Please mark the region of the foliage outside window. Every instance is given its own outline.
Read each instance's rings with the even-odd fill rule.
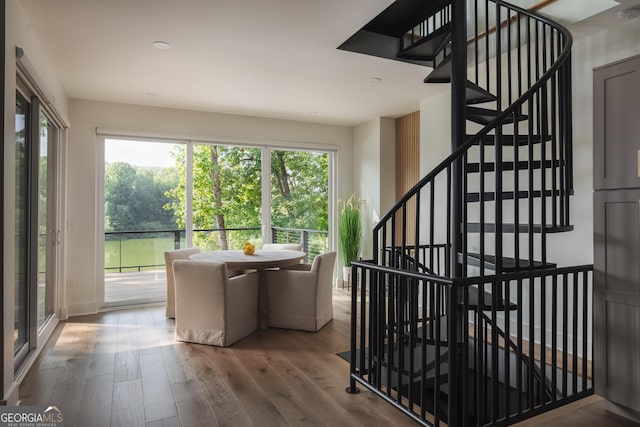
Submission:
[[[263,148],[194,144],[192,162],[193,188],[191,214],[193,229],[193,245],[205,250],[238,249],[248,240],[258,247],[262,246],[262,158]],[[172,230],[185,230],[187,218],[187,192],[186,145],[176,144],[171,150],[174,167],[156,167],[137,166],[124,161],[105,164],[105,232]],[[328,212],[328,154],[303,151],[271,150],[271,225],[276,228],[314,230],[325,233],[309,233],[309,253],[320,253],[327,248]],[[300,231],[279,234],[278,242],[291,241],[300,244]],[[146,239],[156,241],[160,236],[145,234]],[[124,238],[142,240],[143,236],[128,235]],[[122,239],[122,236],[107,236],[113,239]],[[161,238],[172,239],[166,232]],[[111,266],[111,262],[106,262],[104,266]]]

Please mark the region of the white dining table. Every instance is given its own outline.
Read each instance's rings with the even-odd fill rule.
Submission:
[[[253,255],[245,255],[242,250],[226,250],[203,252],[191,255],[189,258],[193,260],[225,263],[228,270],[249,270],[253,269],[257,270],[259,282],[258,312],[259,326],[262,331],[268,327],[267,316],[266,279],[265,270],[269,268],[279,268],[292,266],[300,263],[306,257],[306,253],[298,251],[288,250],[266,250],[256,249]]]

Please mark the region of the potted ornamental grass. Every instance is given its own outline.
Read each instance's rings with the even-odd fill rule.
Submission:
[[[339,201],[339,220],[338,224],[339,244],[344,263],[343,272],[343,281],[349,282],[351,273],[351,262],[357,260],[360,254],[361,247],[362,225],[360,210],[363,201],[353,193],[347,201]]]

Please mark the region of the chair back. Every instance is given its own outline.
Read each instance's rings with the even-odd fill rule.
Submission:
[[[328,252],[317,256],[314,259],[311,271],[317,273],[316,280],[316,315],[319,319],[316,326],[316,330],[323,326],[333,317],[333,306],[332,302],[333,288],[333,273],[336,257],[336,252]]]
[[[300,244],[294,244],[286,243],[288,244],[276,243],[268,243],[263,245],[263,250],[287,250],[302,251],[302,245]]]
[[[200,252],[200,248],[186,248],[171,251],[167,251],[164,253],[165,261],[167,284],[167,298],[166,317],[173,318],[175,317],[175,283],[173,265],[173,261],[178,260],[186,260],[192,255]]]
[[[177,260],[172,264],[175,271],[176,295],[176,313],[175,336],[177,340],[226,347],[254,332],[258,325],[258,274],[247,274],[228,279],[227,267],[225,263],[206,261]]]
[[[216,330],[212,325],[224,325],[227,317],[226,290],[227,273],[226,264],[217,262],[201,261],[175,260],[173,265],[176,287],[176,335],[179,339],[193,342],[197,340],[201,342],[209,341],[220,344],[224,344],[224,335]]]
[[[319,284],[325,282],[331,282],[333,278],[333,272],[335,264],[336,256],[336,252],[326,252],[315,257],[310,270],[318,275],[318,280]]]

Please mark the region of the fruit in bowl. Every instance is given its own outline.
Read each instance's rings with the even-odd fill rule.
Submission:
[[[244,245],[242,249],[244,254],[247,255],[253,255],[255,251],[255,247],[251,242],[247,241]]]

